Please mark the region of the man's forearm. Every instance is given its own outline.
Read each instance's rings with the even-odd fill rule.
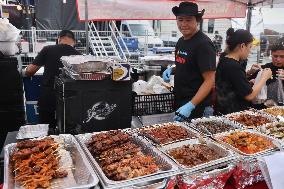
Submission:
[[[33,64],[29,64],[24,71],[25,75],[28,77],[30,77],[34,75],[40,68],[41,67]]]

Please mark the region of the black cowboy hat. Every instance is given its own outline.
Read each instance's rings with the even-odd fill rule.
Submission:
[[[59,33],[59,37],[68,37],[74,40],[75,40],[75,36],[73,32],[69,30],[63,30]]]
[[[172,10],[173,14],[176,16],[191,16],[202,17],[204,15],[205,9],[201,10],[203,11],[198,11],[198,5],[196,3],[188,2],[182,2],[179,4],[179,8],[178,6],[173,7]]]

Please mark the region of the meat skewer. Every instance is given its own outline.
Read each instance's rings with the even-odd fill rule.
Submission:
[[[51,184],[51,180],[56,178],[60,178],[67,177],[68,173],[63,167],[59,167],[59,159],[62,157],[58,153],[61,148],[58,143],[57,143],[51,138],[47,138],[40,140],[28,140],[20,142],[16,145],[18,150],[11,154],[11,163],[14,168],[13,173],[15,173],[14,180],[22,186],[28,189],[45,188],[49,188]]]
[[[133,141],[129,135],[120,131],[112,131],[108,132],[102,133],[92,136],[87,146],[92,155],[97,159],[99,164],[102,168],[103,171],[109,179],[116,180],[124,180],[146,175],[151,174],[158,171],[158,166],[157,166],[154,158],[148,155],[148,156],[143,153],[141,148]]]

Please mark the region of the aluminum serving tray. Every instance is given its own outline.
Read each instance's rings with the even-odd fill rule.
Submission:
[[[151,174],[126,180],[118,181],[110,180],[104,173],[97,160],[93,156],[88,149],[86,144],[89,142],[92,136],[101,133],[101,132],[96,132],[94,133],[80,134],[75,136],[78,140],[91,162],[94,168],[97,172],[102,185],[107,188],[116,188],[134,185],[151,181],[172,176],[178,174],[179,170],[175,163],[168,159],[166,156],[153,146],[146,140],[134,134],[129,134],[131,138],[131,141],[138,145],[143,153],[147,155],[150,155],[155,158],[157,165],[161,168],[155,173]],[[124,133],[130,130],[122,130]],[[108,131],[103,131],[104,133]]]
[[[198,128],[196,128],[196,124],[202,122],[208,122],[213,121],[220,122],[226,124],[232,128],[231,130],[241,129],[242,128],[241,125],[237,124],[234,122],[228,119],[224,119],[223,117],[219,117],[211,116],[207,118],[201,118],[193,119],[189,125],[189,127],[194,128],[197,130],[200,130],[200,132],[206,135],[208,134],[212,135],[217,134],[211,132],[205,128],[207,131],[208,132],[203,132]]]
[[[248,126],[238,122],[230,118],[232,116],[237,116],[243,114],[258,115],[266,118],[270,120],[271,122],[271,123],[276,121],[278,120],[274,117],[267,114],[264,114],[257,110],[254,111],[250,110],[244,110],[246,111],[237,112],[225,115],[224,118],[229,120],[236,124],[237,126],[238,124],[241,128],[248,129],[256,129],[256,128],[261,126],[262,125],[256,126]]]
[[[238,158],[238,156],[230,150],[225,149],[225,148],[212,140],[204,138],[201,138],[197,139],[192,139],[179,142],[163,146],[159,149],[162,151],[176,163],[182,171],[184,171],[188,173],[191,172],[195,172],[202,169],[224,163],[225,162],[229,162],[234,160]],[[223,158],[221,158],[214,160],[201,164],[191,167],[184,165],[180,164],[174,157],[170,156],[168,152],[173,149],[184,146],[185,145],[189,145],[191,144],[205,144],[209,147],[213,149],[219,154],[223,156]]]
[[[272,107],[260,110],[261,113],[271,116],[276,118],[278,116],[284,117],[284,115],[277,115],[279,114],[275,115],[274,115],[265,111],[266,110],[272,110],[276,108],[279,109],[284,109],[284,106],[274,106]]]
[[[76,140],[74,136],[67,134],[63,134],[58,136],[51,136],[56,141],[60,141],[60,144],[64,145],[64,149],[68,151],[71,156],[70,160],[70,156],[64,155],[61,157],[62,161],[66,159],[72,161],[73,164],[72,167],[65,168],[65,170],[68,170],[68,176],[65,178],[54,179],[51,183],[51,188],[77,189],[89,188],[97,185],[99,181],[97,176],[93,170],[87,158],[84,153],[79,144]],[[5,160],[4,161],[5,165],[4,170],[4,189],[16,189],[23,188],[16,184],[13,178],[12,171],[9,164],[10,158],[11,153],[15,151],[16,143],[12,143],[5,146],[4,151],[4,156]],[[64,169],[64,164],[63,167]]]
[[[269,134],[271,133],[267,133],[268,131],[267,132],[267,127],[272,125],[273,126],[274,126],[280,123],[284,123],[282,122],[272,122],[274,123],[269,123],[264,125],[260,127],[258,131],[264,134],[269,136],[275,140],[278,141],[278,142],[280,146],[277,146],[281,149],[279,150],[283,150],[284,146],[284,137],[281,139],[276,137],[276,136]],[[284,129],[284,126],[283,127]],[[283,132],[284,134],[284,131]]]
[[[163,124],[156,124],[148,126],[147,126],[140,128],[134,129],[130,132],[134,133],[138,133],[138,134],[143,137],[154,145],[159,147],[174,143],[181,141],[187,140],[189,139],[196,138],[200,137],[198,133],[194,130],[191,129],[187,126],[180,122],[169,122],[164,124],[171,124],[171,123],[175,125],[183,128],[187,130],[193,136],[192,138],[188,137],[188,138],[174,140],[166,143],[162,143],[162,144],[157,141],[154,137],[148,134],[141,132],[143,130],[150,130],[156,128],[160,128],[166,126]]]
[[[245,156],[253,158],[263,154],[272,152],[277,150],[281,145],[278,141],[271,137],[254,130],[250,130],[246,129],[248,130],[238,130],[222,133],[214,135],[214,138],[220,143],[226,147],[227,147],[233,150],[239,154],[243,156]],[[273,148],[269,148],[265,150],[252,154],[248,154],[243,152],[231,145],[227,143],[222,141],[221,138],[230,134],[237,131],[242,132],[246,132],[258,135],[263,137],[267,139],[268,140],[272,141],[272,143],[276,146]]]
[[[61,59],[61,61],[66,68],[73,71],[77,73],[86,72],[94,72],[103,71],[107,70],[107,64],[113,61],[112,59],[106,58],[99,58],[92,56],[72,55],[70,56],[63,56]]]

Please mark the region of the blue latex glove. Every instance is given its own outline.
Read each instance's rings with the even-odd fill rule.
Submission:
[[[195,109],[195,105],[190,102],[187,103],[179,108],[176,112],[177,113],[187,118],[191,115],[191,112]],[[177,115],[174,118],[175,121],[183,121],[183,118]]]
[[[163,75],[163,80],[166,82],[170,82],[170,76],[172,72],[172,68],[170,68],[172,67],[168,68],[163,72],[162,77]]]

